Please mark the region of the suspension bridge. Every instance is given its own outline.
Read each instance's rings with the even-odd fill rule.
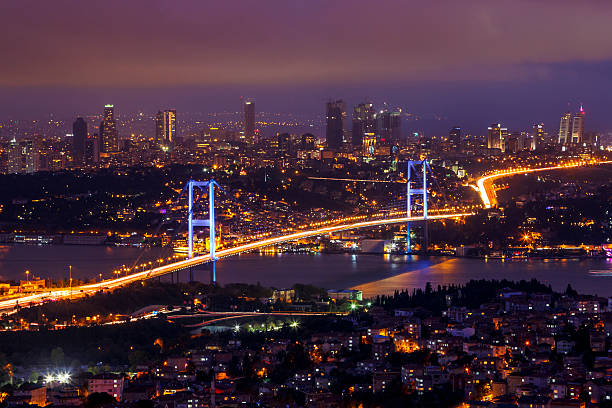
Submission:
[[[452,212],[431,214],[428,208],[428,193],[427,180],[430,167],[425,161],[411,161],[407,163],[406,200],[404,209],[398,208],[389,209],[375,213],[341,217],[296,228],[291,231],[286,230],[275,236],[261,237],[229,247],[217,249],[215,205],[215,193],[223,188],[213,180],[205,181],[189,180],[183,191],[187,193],[187,256],[183,259],[156,267],[152,265],[139,271],[93,283],[72,286],[65,288],[49,289],[41,292],[20,294],[10,298],[0,299],[0,312],[12,312],[18,307],[27,307],[50,301],[77,298],[107,290],[111,290],[132,283],[159,277],[181,271],[188,270],[203,264],[210,264],[211,274],[211,284],[216,282],[215,264],[218,260],[231,256],[287,242],[323,236],[344,231],[400,224],[407,225],[407,252],[411,251],[410,232],[416,222],[425,223],[430,220],[450,219],[464,217],[472,212]],[[196,228],[207,228],[209,232],[208,254],[196,254],[194,250],[194,236]],[[208,214],[204,217],[197,215],[195,210],[198,192],[201,197],[208,196]],[[419,214],[415,214],[418,200]]]
[[[426,161],[408,161],[407,166],[406,191],[404,209],[394,209],[373,214],[349,216],[317,223],[315,227],[308,225],[295,231],[285,231],[275,236],[259,238],[233,246],[216,250],[215,203],[215,190],[221,188],[214,180],[206,181],[190,180],[185,188],[188,194],[188,251],[187,258],[159,266],[148,268],[112,279],[65,288],[52,289],[41,292],[21,295],[7,299],[0,299],[0,312],[11,313],[18,307],[26,307],[40,304],[47,301],[77,298],[103,291],[113,289],[136,282],[159,277],[192,268],[207,263],[211,263],[211,283],[216,283],[215,262],[227,257],[291,241],[323,236],[344,231],[401,224],[406,225],[407,235],[407,252],[411,252],[411,230],[417,221],[424,224],[425,249],[427,245],[427,221],[454,219],[472,215],[472,211],[454,211],[431,214],[428,208],[428,195],[427,174],[431,171]],[[501,171],[486,175],[477,180],[478,188],[484,207],[489,208],[496,203],[492,182],[498,178],[539,171],[545,171],[589,165],[608,164],[612,162],[589,162],[581,161],[539,168],[523,168]],[[200,227],[209,228],[209,254],[195,254],[193,246],[194,229]],[[197,189],[208,196],[208,217],[198,219],[194,211],[194,191]],[[415,215],[416,203],[415,196],[420,202],[420,214]],[[351,182],[368,182],[368,180],[359,180],[345,179]]]

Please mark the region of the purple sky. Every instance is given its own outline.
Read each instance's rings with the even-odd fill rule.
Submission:
[[[568,103],[584,102],[591,129],[612,130],[612,116],[608,114],[612,99],[612,1],[520,0],[401,0],[183,0],[179,1],[131,0],[80,1],[54,0],[5,0],[0,11],[0,117],[14,116],[24,118],[52,112],[62,116],[99,111],[104,103],[115,103],[119,111],[153,110],[170,105],[184,111],[210,111],[237,110],[240,95],[256,98],[258,110],[321,113],[325,99],[343,97],[350,105],[368,97],[378,103],[385,101],[426,117],[442,114],[448,121],[423,125],[436,132],[452,123],[476,131],[497,120],[516,128],[537,121],[544,121],[553,129]]]

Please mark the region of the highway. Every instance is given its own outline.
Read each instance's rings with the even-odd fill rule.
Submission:
[[[70,290],[65,288],[53,290],[0,300],[0,313],[7,313],[12,312],[17,304],[22,307],[36,305],[53,300],[62,300],[90,295],[102,290],[108,290],[139,281],[154,278],[202,264],[210,261],[210,254],[205,254],[147,270],[108,280],[74,287]],[[363,228],[410,222],[423,220],[422,216],[410,217],[385,218],[367,221],[352,222],[305,230],[260,240],[230,248],[223,249],[216,252],[217,259],[223,258],[234,255],[289,241],[325,235],[342,231]],[[430,215],[428,219],[433,220],[459,218],[470,215],[473,213],[455,213],[451,214],[444,214]]]
[[[492,187],[493,181],[500,178],[505,177],[529,173],[581,167],[592,165],[612,164],[612,161],[576,161],[555,166],[534,168],[521,168],[505,170],[484,176],[477,180],[477,185],[481,199],[485,208],[490,208],[497,204],[496,194]]]
[[[111,290],[135,282],[158,277],[205,263],[210,262],[210,255],[206,254],[176,262],[109,280],[74,287],[70,289],[57,289],[9,298],[0,299],[0,313],[13,312],[16,305],[23,307],[40,304],[48,301],[82,297],[86,295],[90,295],[102,290]],[[364,217],[362,215],[338,221],[338,224],[314,227],[269,238],[262,238],[255,241],[216,251],[217,259],[219,259],[290,241],[314,237],[347,230],[403,223],[423,220],[422,216],[409,218],[405,217],[383,218],[366,221],[355,221]],[[529,173],[571,168],[593,165],[611,164],[612,161],[576,161],[559,165],[536,168],[519,168],[505,170],[486,175],[477,180],[477,185],[482,202],[487,209],[497,204],[495,193],[492,187],[492,182],[499,178]],[[473,214],[469,212],[430,215],[428,219],[433,220],[459,218]]]

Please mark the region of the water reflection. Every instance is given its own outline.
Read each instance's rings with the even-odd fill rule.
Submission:
[[[423,257],[411,255],[301,254],[261,254],[256,253],[230,257],[217,263],[217,275],[220,283],[243,282],[278,287],[289,287],[296,283],[306,283],[328,288],[343,288],[356,287],[364,290],[364,295],[391,294],[398,289],[424,287],[427,281],[434,285],[457,284],[473,279],[505,279],[516,280],[536,278],[545,283],[550,283],[556,290],[564,290],[568,283],[581,292],[605,296],[612,295],[612,277],[593,277],[587,271],[595,269],[610,269],[612,263],[611,259],[571,260],[487,260],[445,257]],[[95,278],[101,273],[108,277],[112,276],[112,271],[123,264],[129,265],[139,257],[141,263],[161,256],[165,250],[153,249],[144,252],[140,249],[89,246],[0,246],[0,278],[5,279],[20,279],[27,268],[34,276],[60,278],[66,277],[69,264],[73,265],[73,277],[80,279]],[[205,267],[199,267],[195,273],[196,278],[205,281],[210,277]],[[180,278],[182,282],[187,279],[188,271],[182,271]]]

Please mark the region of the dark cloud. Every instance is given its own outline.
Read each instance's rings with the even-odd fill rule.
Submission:
[[[589,109],[588,125],[601,129],[612,128],[607,112],[612,100],[607,91],[612,83],[612,1],[528,0],[175,0],[53,0],[4,0],[0,9],[0,112],[27,118],[45,111],[67,114],[98,112],[103,103],[114,102],[120,110],[156,110],[161,106],[174,106],[183,111],[237,110],[240,95],[257,97],[259,110],[320,112],[327,97],[345,97],[350,104],[367,97],[431,117],[439,115],[449,119],[434,130],[444,131],[450,122],[478,131],[494,120],[505,122],[510,126],[528,126],[531,122],[543,120],[553,128],[557,126],[559,112],[581,100]]]
[[[5,33],[0,40],[4,61],[0,66],[0,85],[160,85],[257,84],[342,82],[349,83],[381,79],[408,81],[429,80],[489,80],[529,78],[548,74],[540,68],[525,71],[524,64],[606,60],[612,58],[611,37],[612,3],[601,2],[497,0],[450,1],[382,0],[283,0],[163,1],[145,0],[67,1],[8,1],[0,15],[0,25]]]

